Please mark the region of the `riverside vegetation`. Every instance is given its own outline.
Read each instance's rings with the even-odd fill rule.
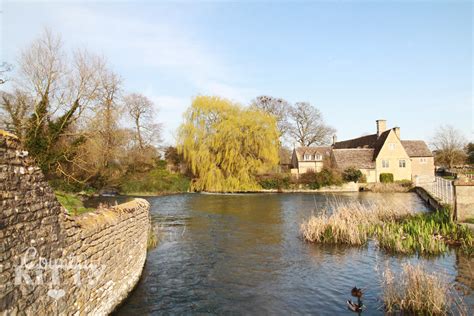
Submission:
[[[467,227],[456,224],[452,219],[449,207],[430,213],[416,213],[402,206],[392,205],[383,202],[366,205],[358,202],[345,203],[336,201],[332,206],[332,212],[329,216],[325,210],[321,215],[312,216],[301,225],[301,234],[306,241],[313,242],[335,244],[364,245],[371,238],[376,239],[380,248],[387,251],[406,254],[433,255],[442,254],[448,250],[448,245],[458,245],[465,251],[472,252],[474,243],[474,237],[472,233]]]
[[[429,213],[416,213],[405,207],[398,205],[393,205],[383,202],[368,204],[357,202],[343,203],[336,200],[331,207],[332,213],[328,214],[328,209],[318,216],[314,215],[301,224],[301,232],[303,239],[309,242],[333,244],[345,244],[357,246],[365,245],[369,239],[375,239],[380,249],[391,253],[407,255],[439,255],[447,252],[450,246],[457,246],[468,255],[474,254],[474,237],[470,229],[464,226],[456,224],[452,219],[449,207]],[[394,278],[389,269],[384,275],[384,290],[383,299],[387,311],[392,312],[396,309],[406,312],[439,315],[444,314],[448,308],[454,294],[448,292],[449,285],[438,275],[431,276],[424,271],[422,267],[406,265],[400,277]]]

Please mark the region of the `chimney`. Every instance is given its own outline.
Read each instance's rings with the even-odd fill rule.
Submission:
[[[393,129],[396,135],[399,139],[401,139],[400,136],[400,127],[394,127]]]
[[[337,141],[337,136],[335,135],[333,135],[333,140],[332,145],[335,145]]]
[[[380,119],[378,120],[376,120],[377,130],[377,136],[380,137],[380,136],[386,129],[386,120]]]

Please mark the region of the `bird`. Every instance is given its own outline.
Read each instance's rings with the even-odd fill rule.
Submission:
[[[350,300],[347,300],[348,309],[354,312],[362,312],[364,305],[361,303],[355,303]]]
[[[363,295],[363,289],[361,288],[353,287],[351,291],[351,295],[354,297],[361,298]]]

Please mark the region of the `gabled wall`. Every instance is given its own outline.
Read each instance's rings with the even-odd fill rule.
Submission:
[[[379,182],[379,175],[382,173],[392,173],[394,177],[394,180],[412,180],[412,170],[410,157],[409,157],[399,139],[393,130],[391,130],[388,135],[386,140],[378,154],[376,158],[376,181]],[[399,168],[399,160],[404,159],[407,166],[404,168]],[[389,160],[389,168],[382,168],[382,160]],[[390,148],[390,143],[396,144],[394,149]]]

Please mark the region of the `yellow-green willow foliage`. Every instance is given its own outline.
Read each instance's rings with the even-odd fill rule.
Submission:
[[[274,118],[259,110],[244,108],[223,98],[206,96],[198,96],[193,101],[191,106],[184,115],[185,120],[180,128],[178,138],[178,149],[184,156],[197,178],[192,185],[193,189],[199,191],[228,192],[255,190],[260,188],[255,179],[255,174],[275,166],[278,162],[279,135]]]

